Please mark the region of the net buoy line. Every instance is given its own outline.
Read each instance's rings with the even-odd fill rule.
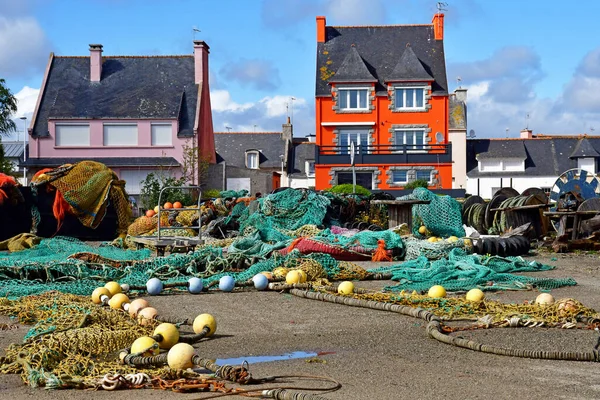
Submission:
[[[572,361],[587,361],[600,362],[600,355],[597,344],[593,351],[585,352],[544,351],[506,348],[483,344],[475,341],[447,335],[444,331],[445,326],[443,320],[432,312],[419,307],[413,307],[371,300],[367,300],[346,296],[341,296],[330,293],[313,291],[309,289],[292,287],[287,289],[290,294],[298,297],[354,307],[368,308],[376,310],[392,312],[424,320],[428,322],[426,329],[428,336],[449,345],[490,354],[514,357],[537,359]],[[577,321],[598,326],[600,322],[598,318],[581,315],[577,317]],[[521,326],[518,318],[505,325],[515,327]],[[318,289],[325,290],[324,286]]]
[[[109,390],[132,388],[170,389],[176,391],[226,391],[230,395],[259,393],[264,397],[276,399],[309,399],[320,400],[325,398],[302,391],[332,391],[340,389],[342,384],[329,377],[302,375],[283,375],[254,378],[250,373],[247,361],[238,366],[217,364],[213,360],[201,357],[191,345],[210,338],[216,331],[217,323],[211,314],[200,314],[190,323],[191,319],[171,319],[174,323],[165,322],[147,300],[140,298],[130,301],[116,281],[95,289],[91,297],[85,297],[52,292],[11,301],[0,297],[0,311],[4,314],[15,316],[23,323],[37,323],[29,332],[36,331],[20,345],[13,345],[6,350],[6,356],[0,358],[0,373],[21,373],[24,381],[34,387],[44,386],[49,389],[66,388],[91,388]],[[307,379],[332,383],[326,387],[309,387],[291,386],[287,382],[292,378]],[[225,381],[243,385],[261,385],[257,388],[225,388]],[[192,325],[194,334],[185,336],[179,329],[184,325]],[[195,379],[203,373],[193,368],[211,371],[210,378]],[[129,347],[117,350],[118,356],[112,356],[122,342],[130,343]],[[176,379],[172,384],[168,379]]]

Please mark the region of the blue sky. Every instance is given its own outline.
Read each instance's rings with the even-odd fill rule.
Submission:
[[[60,55],[88,55],[88,43],[103,43],[105,55],[192,54],[193,26],[201,30],[195,37],[206,41],[211,48],[210,65],[213,114],[216,131],[229,126],[236,130],[279,130],[293,106],[295,135],[302,136],[314,132],[315,15],[326,15],[328,25],[351,25],[429,23],[436,9],[436,1],[422,0],[149,0],[0,0],[0,75],[20,101],[20,113],[31,116],[50,51]],[[600,9],[600,2],[589,0],[571,2],[552,0],[447,0],[444,40],[448,79],[451,92],[459,85],[468,88],[468,125],[481,137],[515,137],[526,124],[537,133],[600,133],[600,32],[595,19]]]

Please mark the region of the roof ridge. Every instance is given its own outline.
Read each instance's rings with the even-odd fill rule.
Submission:
[[[193,55],[111,55],[107,56],[102,56],[103,59],[112,58],[173,58],[175,57],[184,58],[188,57],[193,58]],[[63,56],[54,56],[57,58],[90,58],[90,56],[80,56],[67,55]]]
[[[389,25],[336,25],[331,25],[326,27],[337,28],[381,28],[406,27],[419,27],[423,26],[427,27],[429,26],[433,26],[433,24],[393,24]]]

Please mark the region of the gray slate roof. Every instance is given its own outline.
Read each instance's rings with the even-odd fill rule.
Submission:
[[[577,144],[570,156],[570,158],[598,157],[600,154],[596,151],[587,138],[583,138],[577,142]]]
[[[293,165],[293,169],[290,173],[290,175],[302,176],[306,177],[306,165],[305,161],[309,160],[314,161],[315,159],[316,143],[312,142],[304,141],[306,142],[294,143],[293,152],[292,156],[294,161]]]
[[[90,57],[54,57],[50,69],[32,136],[48,136],[48,118],[81,119],[103,118],[128,119],[178,119],[180,126],[179,136],[193,136],[198,89],[194,79],[194,56],[162,56],[140,57],[103,57],[101,82],[90,82]]]
[[[480,148],[480,152],[475,155],[478,160],[485,159],[503,159],[510,158],[514,159],[517,158],[523,160],[527,158],[524,145],[522,140],[509,140],[505,141],[501,140],[488,140],[486,148]]]
[[[326,42],[317,44],[316,96],[331,96],[328,84],[330,80],[340,68],[353,44],[370,72],[377,80],[376,89],[378,93],[385,94],[386,90],[385,82],[392,74],[408,44],[422,64],[424,69],[435,80],[432,84],[432,90],[434,94],[448,94],[443,40],[434,40],[433,25],[402,25],[398,26],[326,27]]]
[[[570,158],[578,143],[581,139],[576,136],[572,137],[559,136],[557,137],[548,137],[520,140],[509,139],[505,140],[499,139],[475,139],[467,140],[467,175],[472,178],[481,177],[489,177],[505,175],[518,176],[558,176],[567,170],[578,167],[577,158]],[[490,150],[490,142],[503,142],[504,146],[492,145],[492,149],[503,148],[505,152],[513,149],[517,152],[519,148],[525,147],[525,172],[478,172],[477,155]],[[587,141],[596,151],[600,150],[600,137],[587,137]]]
[[[428,81],[433,79],[431,75],[426,71],[412,49],[411,45],[407,45],[398,63],[390,75],[384,79],[388,82],[405,81]]]
[[[332,82],[368,82],[372,83],[377,81],[368,69],[361,57],[354,46],[351,46],[347,55],[340,67],[329,81]]]
[[[259,150],[259,167],[262,169],[266,168],[277,169],[281,169],[281,160],[280,155],[284,155],[285,148],[280,132],[258,132],[254,133],[238,132],[215,132],[215,144],[217,155],[217,162],[225,161],[227,165],[245,168],[245,155],[247,150]]]
[[[181,165],[175,158],[171,157],[115,157],[111,158],[107,157],[101,157],[99,158],[37,158],[27,159],[24,164],[28,167],[57,167],[66,164],[71,164],[82,161],[90,160],[102,163],[103,164],[110,168],[115,167],[148,167],[158,168],[159,166],[164,167],[177,167]]]
[[[1,141],[0,143],[3,147],[4,151],[5,158],[22,158],[23,154],[23,142],[13,141]]]

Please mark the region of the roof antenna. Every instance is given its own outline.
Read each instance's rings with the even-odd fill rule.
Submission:
[[[528,127],[528,123],[530,118],[530,114],[528,112],[526,115],[526,127],[527,131],[529,129]]]
[[[448,4],[444,2],[437,2],[436,7],[438,11],[438,13],[441,13],[443,11],[447,11],[447,8],[444,8],[448,6]]]
[[[460,81],[461,83],[462,79],[460,76],[457,76],[456,79],[458,87],[459,88],[461,88]]]
[[[195,26],[192,27],[193,41],[197,40],[196,39],[196,34],[197,32],[201,32],[201,30],[200,30]]]

